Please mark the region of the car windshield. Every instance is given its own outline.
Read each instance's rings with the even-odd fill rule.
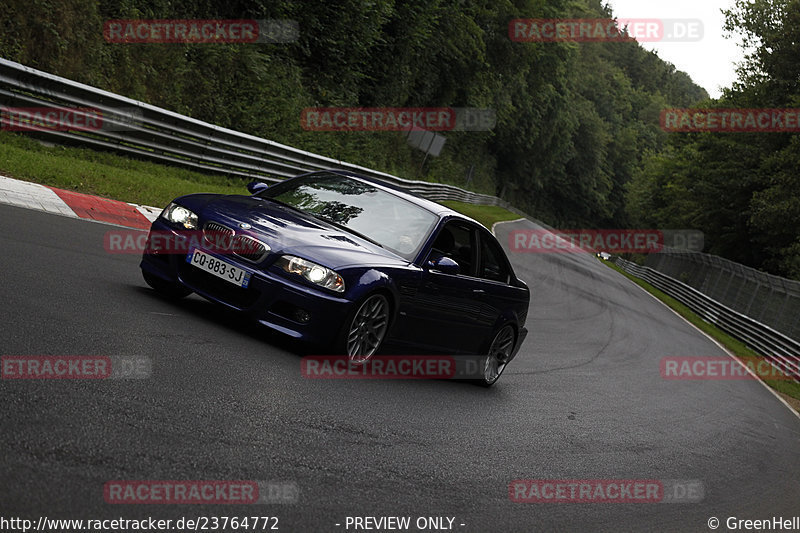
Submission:
[[[260,193],[259,197],[272,199],[356,233],[409,260],[416,256],[437,219],[435,214],[405,199],[365,182],[334,174],[320,174],[292,180],[275,185]]]

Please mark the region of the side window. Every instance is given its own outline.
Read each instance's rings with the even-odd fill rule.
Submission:
[[[481,242],[481,258],[479,272],[479,277],[485,279],[506,283],[509,283],[510,275],[505,259],[505,255],[494,240],[482,235]]]
[[[431,253],[443,255],[453,260],[459,264],[461,275],[475,276],[475,250],[476,236],[474,230],[464,225],[452,222],[445,225],[440,232],[433,244]]]

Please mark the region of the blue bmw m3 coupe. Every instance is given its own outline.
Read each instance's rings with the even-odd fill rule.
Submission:
[[[528,286],[518,278],[496,238],[481,224],[441,205],[401,191],[383,182],[340,171],[321,171],[294,177],[271,186],[256,181],[248,185],[250,195],[194,194],[175,198],[153,223],[141,264],[144,279],[152,288],[169,297],[182,297],[194,292],[207,299],[245,313],[262,324],[297,339],[312,342],[332,353],[346,355],[351,364],[363,364],[379,351],[384,342],[402,346],[411,353],[445,353],[480,356],[478,382],[492,386],[516,354],[527,333],[525,324],[530,296]],[[180,241],[184,247],[163,245]]]

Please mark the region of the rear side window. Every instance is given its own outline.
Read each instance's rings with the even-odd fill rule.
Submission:
[[[479,272],[478,274],[480,278],[504,283],[508,284],[510,280],[510,273],[505,259],[505,255],[496,242],[487,236],[481,235],[481,256]]]

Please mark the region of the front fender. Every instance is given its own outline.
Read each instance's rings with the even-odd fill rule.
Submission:
[[[399,304],[399,294],[393,279],[387,273],[374,268],[369,268],[353,275],[354,281],[354,288],[348,297],[353,301],[361,301],[368,295],[381,290],[389,296],[392,322],[397,315]]]

